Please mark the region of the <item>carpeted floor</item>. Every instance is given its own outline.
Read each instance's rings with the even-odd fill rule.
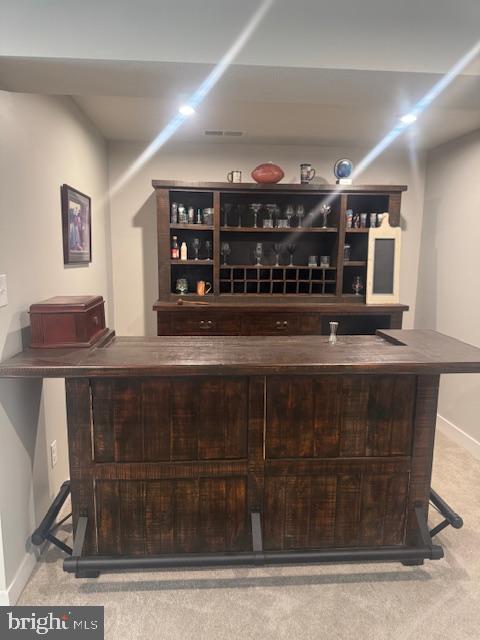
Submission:
[[[433,487],[464,517],[464,528],[455,532],[450,526],[436,538],[444,547],[446,559],[411,568],[395,564],[310,566],[157,572],[101,575],[98,580],[78,580],[61,570],[61,553],[51,546],[43,556],[24,591],[18,605],[72,605],[103,604],[105,608],[106,639],[111,640],[157,639],[168,640],[306,639],[345,640],[414,640],[476,640],[480,637],[480,493],[478,486],[480,475],[480,462],[439,433],[436,444]],[[432,509],[429,524],[435,524],[441,519]],[[61,537],[68,540],[70,528],[66,526]]]

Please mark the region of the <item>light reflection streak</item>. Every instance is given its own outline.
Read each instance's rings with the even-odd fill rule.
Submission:
[[[414,115],[417,119],[432,103],[458,76],[469,64],[471,64],[480,53],[480,40],[457,61],[432,87],[414,106],[408,113]],[[398,138],[413,124],[400,120],[359,162],[352,173],[352,181],[358,178],[372,163],[377,158]],[[311,217],[317,215],[322,204],[331,205],[335,199],[342,191],[344,187],[340,186],[330,194],[315,207],[310,213]],[[293,233],[286,242],[293,242]],[[414,141],[410,140],[410,154],[412,154],[411,147]]]
[[[253,34],[276,0],[263,0],[236,39],[205,79],[185,103],[196,109],[220,79]],[[178,113],[163,129],[135,160],[109,190],[109,197],[115,195],[141,168],[175,133],[190,116]]]

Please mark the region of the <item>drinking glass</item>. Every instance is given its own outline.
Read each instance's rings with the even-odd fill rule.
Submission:
[[[257,243],[254,251],[254,255],[256,259],[256,264],[261,266],[261,262],[263,257],[263,246],[261,242]]]
[[[274,243],[273,245],[273,249],[275,256],[275,266],[279,267],[279,255],[281,254],[282,248],[282,244],[280,243]]]
[[[303,204],[299,204],[297,207],[296,216],[297,214],[298,223],[297,228],[301,228],[302,226],[302,221],[305,215],[305,209]]]
[[[227,264],[227,257],[230,255],[231,251],[230,246],[228,242],[222,242],[221,245],[221,254],[223,257],[223,265],[226,266]]]
[[[192,242],[192,247],[194,251],[194,259],[197,260],[199,259],[200,239],[198,238],[194,238]]]
[[[267,216],[268,216],[266,220],[264,220],[264,227],[269,228],[273,228],[274,226],[274,217],[276,208],[276,204],[267,204],[266,207],[267,212]]]
[[[291,220],[294,215],[294,209],[292,205],[290,203],[286,208],[285,213],[288,223],[288,227],[291,227]]]
[[[258,213],[261,209],[262,205],[258,203],[253,203],[249,205],[250,211],[253,213],[254,221],[253,227],[256,228],[259,226],[257,225],[258,219]]]
[[[362,279],[360,276],[355,276],[354,279],[352,286],[353,292],[354,290],[355,295],[360,295],[360,294],[364,287]]]
[[[327,228],[327,222],[329,213],[330,214],[331,210],[331,206],[330,205],[323,204],[320,208],[320,212],[322,219],[321,227],[323,228]]]
[[[289,266],[294,266],[293,260],[293,256],[295,252],[296,248],[296,245],[292,243],[291,243],[287,245],[287,250],[290,255],[290,261]]]
[[[245,212],[246,207],[244,204],[240,204],[235,208],[237,209],[238,217],[238,228],[242,228],[242,218]]]
[[[231,212],[233,207],[233,203],[224,203],[222,208],[224,214],[223,219],[223,223],[224,227],[228,227],[229,225],[228,224],[229,216]]]
[[[205,243],[206,258],[207,260],[211,260],[212,258],[212,241],[208,240]]]

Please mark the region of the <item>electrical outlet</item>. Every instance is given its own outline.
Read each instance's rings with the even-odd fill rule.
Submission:
[[[56,465],[58,460],[57,451],[57,443],[55,439],[51,444],[50,446],[51,460],[51,464],[52,468]]]
[[[0,275],[0,307],[5,306],[8,304],[7,292],[7,279],[5,274],[1,274],[3,275]]]

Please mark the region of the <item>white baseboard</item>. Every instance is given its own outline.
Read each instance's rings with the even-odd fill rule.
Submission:
[[[32,572],[36,565],[37,561],[36,553],[33,551],[26,554],[12,581],[6,590],[0,591],[0,606],[11,606],[15,605],[29,579]]]
[[[437,428],[449,438],[471,453],[474,457],[480,460],[480,442],[462,430],[454,424],[439,414],[437,414]]]

